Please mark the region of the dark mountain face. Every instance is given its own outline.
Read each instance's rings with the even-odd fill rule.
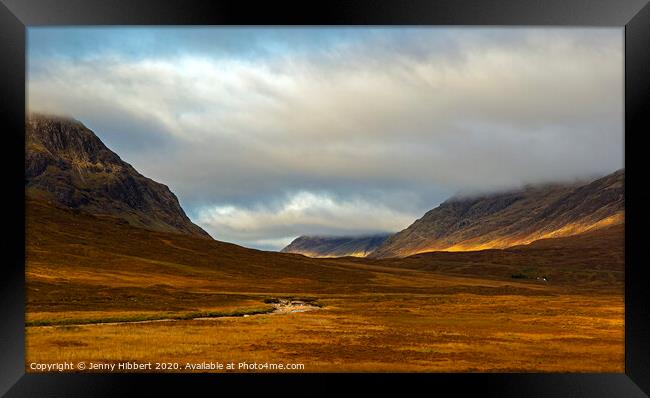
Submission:
[[[195,224],[187,217],[174,194],[165,186],[141,175],[134,168],[105,146],[97,136],[77,120],[38,115],[31,115],[26,122],[26,144],[25,175],[26,193],[29,198],[45,200],[64,207],[81,210],[92,214],[113,216],[125,220],[132,225],[154,230],[188,234],[210,238],[209,234]]]
[[[518,191],[468,198],[456,198],[448,200],[426,214],[406,229],[390,237],[374,252],[368,256],[373,258],[402,257],[424,252],[437,251],[460,251],[507,247],[524,244],[540,239],[573,235],[624,222],[624,169],[615,173],[586,184],[530,186]]]
[[[339,237],[303,236],[297,238],[282,250],[281,252],[302,254],[311,257],[342,257],[347,256],[364,257],[379,247],[391,234],[380,234],[378,235],[365,236]]]

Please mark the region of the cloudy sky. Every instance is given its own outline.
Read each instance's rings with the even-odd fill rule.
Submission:
[[[163,28],[122,28],[28,28],[28,106],[31,111],[71,116],[85,123],[112,149],[143,174],[170,187],[190,217],[215,238],[257,248],[277,250],[302,234],[358,234],[401,230],[454,193],[495,191],[528,183],[600,176],[623,167],[623,28]]]

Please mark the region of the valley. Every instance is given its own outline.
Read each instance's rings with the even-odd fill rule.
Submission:
[[[540,186],[475,198],[449,199],[399,233],[356,237],[300,237],[282,252],[256,250],[216,240],[189,219],[169,188],[143,176],[104,145],[94,133],[77,121],[54,117],[34,116],[27,123],[26,181],[26,372],[34,371],[29,364],[76,363],[189,363],[218,362],[302,364],[301,372],[619,372],[624,371],[624,248],[623,171],[581,184]],[[225,371],[181,366],[163,371]],[[124,371],[147,371],[135,366]]]
[[[513,248],[511,255],[498,256],[497,252],[433,253],[405,259],[372,260],[355,258],[315,259],[299,255],[258,251],[189,235],[148,230],[134,227],[112,218],[89,215],[31,199],[27,208],[27,362],[81,361],[110,362],[133,361],[161,361],[190,362],[213,361],[303,363],[307,372],[370,371],[547,371],[616,372],[623,370],[623,257],[612,256],[580,264],[566,254],[572,250],[586,251],[584,242],[571,249],[571,238],[545,244],[555,250],[564,245],[564,255],[550,258],[543,248]],[[315,311],[264,315],[273,310],[272,301],[280,297],[313,300],[322,307]],[[512,278],[513,271],[528,263],[541,264],[550,281]],[[622,236],[620,230],[582,241],[597,241],[600,249],[614,254]],[[175,317],[175,322],[133,322]],[[571,263],[573,270],[563,266],[562,262]]]

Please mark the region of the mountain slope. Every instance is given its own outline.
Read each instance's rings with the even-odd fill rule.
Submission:
[[[586,287],[591,286],[598,290],[606,286],[622,290],[624,280],[625,260],[625,245],[624,224],[617,224],[593,230],[575,235],[538,240],[526,245],[520,245],[504,249],[490,249],[475,251],[451,252],[442,251],[422,253],[403,258],[369,260],[394,267],[424,270],[446,274],[469,275],[485,278],[495,277],[516,280],[525,280],[544,283],[537,278],[546,278],[548,283]]]
[[[302,254],[311,257],[342,257],[347,256],[364,257],[379,247],[391,234],[375,234],[377,235],[341,237],[333,236],[301,236],[297,238],[280,251],[287,253],[291,253]]]
[[[81,210],[91,214],[112,216],[125,220],[132,225],[153,230],[180,233],[210,238],[209,234],[191,222],[181,207],[176,196],[166,186],[143,176],[104,145],[94,133],[76,120],[40,115],[30,115],[26,122],[25,186],[27,197],[48,201],[62,207]]]
[[[403,257],[423,252],[438,251],[460,251],[507,247],[529,243],[539,239],[572,235],[623,222],[624,218],[624,169],[587,184],[529,186],[521,190],[470,198],[452,198],[426,214],[406,229],[392,236],[368,257],[374,258]]]

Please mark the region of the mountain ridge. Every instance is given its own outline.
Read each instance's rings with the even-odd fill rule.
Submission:
[[[318,257],[322,258],[333,257],[344,257],[348,256],[357,257],[365,257],[372,252],[387,239],[393,234],[387,233],[378,234],[353,236],[304,235],[295,239],[288,245],[281,250],[281,252],[288,253],[302,254],[311,257]]]
[[[624,168],[613,173],[587,183],[528,185],[521,189],[472,197],[453,197],[426,213],[407,228],[393,235],[367,257],[374,258],[405,257],[420,253],[435,251],[463,251],[493,248],[499,249],[533,242],[540,239],[573,235],[624,222]]]
[[[181,207],[177,197],[167,186],[144,176],[107,147],[93,132],[80,122],[71,118],[33,113],[26,118],[25,188],[27,197],[48,201],[63,207],[80,210],[91,214],[110,216],[122,219],[132,225],[149,229],[193,235],[211,239],[210,235],[190,220]]]

